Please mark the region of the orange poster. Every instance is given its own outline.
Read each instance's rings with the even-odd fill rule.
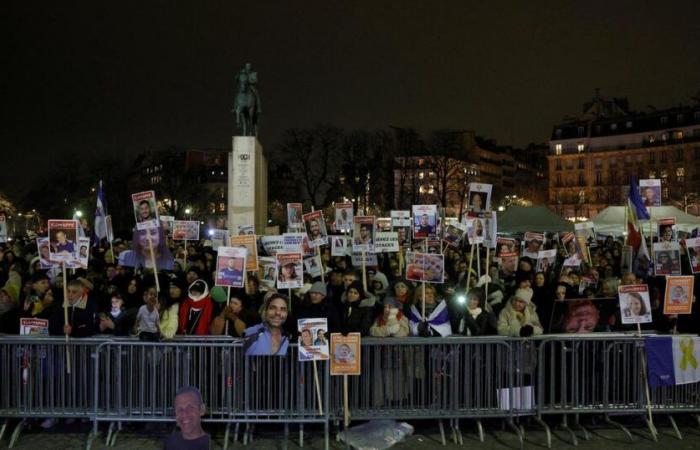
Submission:
[[[690,314],[692,307],[692,301],[694,280],[694,276],[666,276],[666,285],[663,314]]]
[[[331,333],[330,348],[331,358],[330,375],[360,375],[361,370],[360,366],[361,350],[361,337],[360,333],[349,333],[346,337],[339,333]]]

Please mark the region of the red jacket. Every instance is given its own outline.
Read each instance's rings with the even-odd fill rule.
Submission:
[[[188,297],[181,305],[179,309],[179,334],[202,335],[208,335],[213,313],[213,304],[210,297],[206,295],[206,297],[196,302]],[[191,333],[186,330],[189,313],[194,306],[197,309],[203,308],[199,321],[194,329]]]

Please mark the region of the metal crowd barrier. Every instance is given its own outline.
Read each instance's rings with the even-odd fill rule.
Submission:
[[[10,419],[20,419],[9,444],[13,445],[28,418],[82,418],[94,422],[90,441],[96,437],[99,423],[110,423],[106,442],[112,445],[123,422],[174,422],[172,402],[178,388],[187,384],[200,388],[207,408],[204,420],[226,424],[225,446],[228,442],[230,426],[235,425],[235,442],[241,424],[245,424],[244,441],[252,437],[252,423],[284,423],[286,436],[289,423],[299,423],[301,437],[304,423],[322,423],[327,446],[330,422],[343,419],[343,377],[330,377],[327,362],[316,362],[321,402],[314,383],[314,364],[297,361],[297,345],[291,345],[287,357],[245,357],[241,341],[228,338],[179,338],[172,341],[152,343],[126,338],[104,338],[71,339],[67,345],[63,337],[34,337],[0,336],[0,418],[6,419],[0,431],[1,440]],[[570,415],[586,439],[591,435],[577,421],[582,414],[603,414],[606,421],[630,433],[610,417],[619,414],[667,414],[680,437],[671,413],[700,411],[700,383],[651,390],[649,399],[646,394],[643,338],[621,334],[594,334],[586,335],[549,335],[529,339],[490,337],[410,338],[363,338],[360,376],[349,376],[349,408],[351,419],[438,419],[444,440],[443,419],[450,422],[453,441],[462,442],[458,419],[475,419],[481,440],[484,436],[481,418],[503,418],[522,441],[524,429],[514,423],[519,416],[532,416],[547,431],[547,443],[551,446],[551,433],[544,416],[559,416],[574,445],[578,439],[566,420]],[[66,369],[66,350],[70,353],[70,376]],[[656,437],[653,423],[649,423],[652,436]]]

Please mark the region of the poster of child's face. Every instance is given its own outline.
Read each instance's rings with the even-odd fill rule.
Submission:
[[[328,331],[327,318],[315,318],[313,319],[302,319],[298,320],[299,343],[299,361],[321,360],[325,360],[329,359],[329,344],[327,335]]]
[[[550,333],[580,333],[605,332],[610,318],[615,317],[617,309],[617,304],[613,298],[601,299],[564,299],[566,293],[562,293],[554,303],[554,307],[551,316],[551,323],[549,323],[550,318],[543,318],[543,323]]]
[[[663,225],[659,225],[659,242],[670,242],[674,240],[674,232],[672,224],[667,224]]]
[[[619,298],[622,323],[626,324],[647,323],[651,322],[651,309],[648,288],[646,285],[627,285],[619,287]]]

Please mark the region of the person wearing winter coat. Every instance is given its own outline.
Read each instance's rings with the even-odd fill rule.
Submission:
[[[484,293],[481,288],[476,288],[469,291],[466,297],[466,303],[459,312],[459,317],[457,321],[456,334],[460,334],[468,336],[473,336],[492,335],[496,333],[497,325],[497,318],[488,304],[486,304],[483,297]]]
[[[370,329],[370,336],[375,337],[403,337],[408,336],[409,332],[408,318],[404,316],[401,310],[402,306],[399,301],[391,297],[386,297],[383,302],[383,308],[381,313],[375,320]]]
[[[410,309],[409,326],[412,336],[419,336],[423,337],[440,336],[445,337],[452,334],[450,317],[447,305],[444,299],[438,299],[437,291],[433,285],[426,284],[424,288],[420,287],[415,291],[413,304]],[[423,288],[425,291],[425,317],[422,316],[423,304]]]
[[[328,332],[336,332],[340,330],[340,320],[338,308],[331,306],[326,295],[327,291],[327,286],[323,283],[317,280],[308,290],[300,304],[296,309],[295,313],[297,319],[327,318],[328,323]]]
[[[344,334],[352,332],[359,332],[363,336],[368,336],[370,328],[373,322],[373,314],[375,303],[375,298],[364,290],[361,282],[357,281],[353,281],[347,288],[345,292],[345,301],[340,308],[340,332]]]
[[[213,314],[213,304],[209,294],[209,288],[205,281],[198,279],[191,284],[188,289],[188,296],[179,308],[179,333],[187,335],[209,335],[209,329]]]
[[[529,337],[535,335],[541,335],[543,332],[543,328],[538,317],[535,306],[532,302],[532,289],[526,288],[522,288],[517,290],[500,313],[498,320],[498,334],[502,336],[523,337]]]

